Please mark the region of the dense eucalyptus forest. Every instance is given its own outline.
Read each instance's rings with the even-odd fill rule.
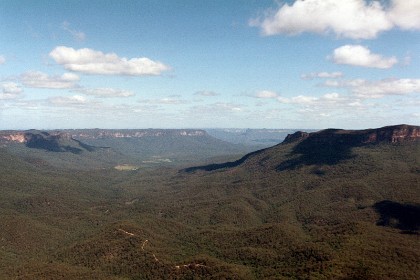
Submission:
[[[81,138],[55,132],[24,131],[21,143],[9,139],[18,132],[2,132],[3,140],[0,150],[0,220],[0,279],[417,279],[420,268],[419,230],[420,220],[420,128],[416,126],[396,126],[362,131],[328,130],[310,133],[298,132],[291,134],[281,143],[268,147],[238,145],[216,139],[207,134],[185,137],[170,133],[161,138],[149,135],[145,138]]]

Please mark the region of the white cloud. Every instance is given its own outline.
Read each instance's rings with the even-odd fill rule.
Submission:
[[[415,29],[420,29],[420,1],[416,0],[393,0],[391,6],[390,10],[389,15],[394,24],[398,26],[402,29],[406,29],[410,30]]]
[[[383,1],[349,0],[297,0],[290,4],[285,3],[280,6],[277,11],[271,12],[267,12],[262,18],[252,19],[249,25],[259,27],[263,35],[274,35],[278,34],[297,35],[306,32],[325,34],[333,33],[337,36],[355,39],[371,39],[377,37],[379,33],[390,30],[396,27],[403,29],[420,29],[420,5],[418,0],[392,0],[388,6],[382,5]]]
[[[168,66],[160,62],[156,62],[146,57],[128,59],[124,57],[120,57],[114,53],[105,53],[88,48],[78,49],[79,50],[63,46],[58,46],[48,54],[59,64],[63,65],[65,69],[88,74],[109,75],[122,75],[135,76],[156,75],[160,75],[161,73],[170,69]]]
[[[331,127],[332,123],[340,120],[344,121],[348,121],[356,116],[364,116],[368,113],[372,105],[368,103],[363,99],[356,96],[348,95],[343,95],[333,92],[332,93],[328,93],[321,96],[314,96],[302,95],[290,97],[278,97],[277,99],[282,105],[283,103],[282,109],[289,109],[289,114],[294,121],[299,120],[303,121],[305,123],[312,120],[313,125],[321,125],[317,122],[326,118],[329,122],[322,124]]]
[[[0,55],[0,65],[5,63],[6,61],[5,57],[2,55]]]
[[[75,40],[80,41],[84,41],[86,38],[86,34],[83,32],[75,30],[70,28],[70,23],[66,21],[64,21],[61,26],[61,27],[72,35]]]
[[[319,84],[322,86],[340,88],[344,88],[357,87],[365,84],[366,82],[366,80],[362,79],[353,79],[349,80],[326,80],[323,84]]]
[[[369,49],[363,46],[359,45],[344,45],[334,50],[331,58],[335,64],[343,64],[357,66],[383,69],[389,69],[399,61],[394,57],[386,58],[378,54],[371,53]]]
[[[167,105],[177,105],[189,103],[185,100],[181,99],[176,96],[174,97],[167,97],[159,99],[145,99],[139,100],[140,103],[147,104]]]
[[[132,91],[110,88],[79,88],[81,89],[76,89],[72,91],[80,93],[87,95],[89,95],[102,98],[123,97],[130,97],[135,95]]]
[[[343,80],[339,81],[335,80],[327,80],[323,85],[328,87],[343,88],[347,88],[356,96],[363,98],[381,98],[386,96],[395,95],[406,95],[414,93],[420,93],[420,79],[385,79],[377,81],[370,81],[362,79],[356,79],[352,80]]]
[[[252,25],[260,27],[264,35],[286,34],[291,35],[296,35],[305,32],[310,32],[322,34],[333,32],[340,37],[346,37],[356,39],[366,39],[375,38],[379,32],[385,31],[391,29],[393,25],[380,3],[375,1],[368,4],[363,0],[298,0],[289,6],[286,2],[273,14],[269,15],[264,19],[251,22]]]
[[[285,97],[278,97],[277,99],[280,103],[285,104],[286,108],[293,108],[292,111],[302,118],[310,118],[314,120],[319,118],[330,117],[336,120],[342,118],[347,118],[350,116],[354,116],[355,112],[359,112],[361,111],[365,113],[367,109],[372,105],[368,104],[364,104],[362,99],[356,96],[341,95],[334,92],[332,93],[328,93],[318,97],[316,96],[310,96],[300,95],[287,98]]]
[[[420,79],[387,79],[378,81],[371,82],[367,81],[363,84],[353,88],[352,92],[357,96],[369,98],[380,98],[385,96],[394,95],[407,95],[413,93],[420,93]]]
[[[217,102],[212,104],[206,105],[193,106],[189,108],[189,113],[198,118],[208,117],[212,119],[212,124],[214,127],[214,119],[225,119],[244,113],[245,111],[242,105],[229,102]]]
[[[15,99],[19,97],[19,96],[23,91],[23,89],[17,84],[13,82],[3,82],[5,83],[0,83],[0,87],[1,91],[0,96],[0,100],[6,100]]]
[[[319,97],[301,95],[288,98],[282,97],[278,97],[277,99],[280,103],[289,104],[309,106],[319,106],[324,107],[328,105],[333,107],[348,106],[352,106],[349,104],[355,104],[360,101],[358,98],[350,98],[346,96],[343,96],[337,93],[333,92],[334,93],[328,93],[323,95]]]
[[[318,98],[310,96],[306,96],[300,95],[299,96],[291,97],[292,98],[278,97],[277,99],[280,103],[293,104],[310,104],[318,100]]]
[[[68,96],[70,97],[65,96],[61,96],[49,98],[48,101],[51,104],[57,106],[76,106],[85,105],[88,103],[88,99],[86,97],[78,95],[73,95],[75,96]]]
[[[227,102],[218,102],[213,105],[215,109],[220,110],[236,112],[239,112],[243,110],[242,106],[241,105]]]
[[[209,97],[218,96],[219,94],[213,91],[209,91],[203,90],[205,91],[199,91],[193,94],[196,95],[197,95]]]
[[[278,96],[279,95],[275,92],[267,90],[264,90],[257,92],[254,97],[262,99],[268,99],[277,98]]]
[[[13,82],[5,82],[1,84],[2,92],[5,94],[19,94],[23,92],[23,89],[17,84]]]
[[[313,73],[305,74],[301,75],[301,78],[307,80],[318,78],[328,78],[332,79],[339,78],[343,77],[345,75],[341,72],[311,72]]]
[[[37,71],[33,71],[24,73],[20,77],[20,81],[24,86],[34,88],[40,88],[59,89],[74,88],[78,86],[77,82],[80,80],[79,76],[73,73],[65,73],[60,76],[54,75],[56,76],[50,76],[45,73]]]

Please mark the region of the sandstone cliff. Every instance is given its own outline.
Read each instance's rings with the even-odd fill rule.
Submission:
[[[420,126],[413,126],[404,124],[402,125],[388,126],[376,129],[356,130],[327,129],[312,133],[307,133],[299,131],[288,135],[282,143],[286,144],[304,140],[308,142],[331,144],[350,145],[354,146],[384,142],[396,143],[410,141],[415,141],[420,139]]]

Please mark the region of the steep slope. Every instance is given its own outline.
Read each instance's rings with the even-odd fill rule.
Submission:
[[[246,260],[252,265],[258,259],[255,269],[257,277],[323,279],[417,279],[412,269],[419,269],[420,250],[416,244],[420,230],[420,131],[418,126],[402,125],[362,131],[328,130],[308,134],[301,132],[289,136],[282,144],[249,154],[237,161],[191,168],[179,173],[195,183],[194,188],[182,193],[180,197],[188,192],[195,194],[194,204],[189,205],[193,209],[184,219],[199,220],[198,215],[209,224],[229,225],[239,229],[230,233],[237,236],[220,246],[223,255],[233,261]],[[260,230],[258,237],[248,239]],[[209,205],[207,197],[211,197],[213,203]],[[174,208],[169,213],[178,213]]]
[[[76,154],[79,154],[85,151],[91,152],[99,148],[85,144],[79,141],[74,139],[68,134],[60,133],[51,134],[47,132],[31,131],[25,133],[25,142],[27,147],[31,148],[42,149],[47,151],[56,152],[68,152]]]
[[[52,168],[89,169],[95,169],[114,166],[120,162],[124,162],[125,158],[117,152],[107,147],[92,146],[81,141],[74,139],[70,134],[58,131],[47,131],[29,130],[27,131],[0,131],[0,147],[2,147],[10,153],[34,165]]]
[[[72,153],[77,154],[84,152],[90,152],[94,151],[99,148],[85,144],[75,139],[68,134],[59,132],[58,131],[50,132],[34,130],[30,130],[28,131],[4,131],[0,132],[0,142],[3,146],[7,146],[11,143],[22,143],[26,145],[26,147],[31,148],[39,149],[52,152],[68,152]]]
[[[184,171],[191,172],[201,170],[207,171],[240,166],[238,165],[269,166],[278,170],[292,169],[304,165],[328,165],[335,164],[342,160],[353,158],[352,149],[354,148],[372,145],[385,144],[394,144],[416,142],[420,141],[420,126],[396,125],[376,129],[360,130],[351,130],[329,129],[317,132],[309,133],[299,131],[288,135],[282,143],[270,148],[257,151],[246,155],[237,161],[188,168]],[[292,151],[286,155],[283,151],[285,145],[292,145]],[[283,156],[286,156],[286,161]]]

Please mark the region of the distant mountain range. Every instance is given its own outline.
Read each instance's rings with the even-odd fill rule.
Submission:
[[[51,135],[60,135],[83,141],[104,139],[123,138],[128,139],[150,137],[206,137],[210,136],[223,141],[235,144],[260,147],[260,148],[272,146],[282,142],[287,135],[299,130],[295,129],[240,129],[233,128],[229,129],[152,129],[75,129],[61,130],[43,131]],[[0,143],[15,142],[25,142],[25,134],[37,133],[36,129],[26,131],[0,131]],[[315,130],[307,130],[308,133]]]
[[[420,133],[418,127],[406,125],[396,125],[377,129],[359,130],[349,130],[329,129],[316,132],[305,132],[290,130],[275,130],[211,129],[208,134],[205,130],[185,129],[82,129],[43,131],[34,130],[22,131],[0,131],[0,146],[11,148],[21,154],[29,152],[22,147],[40,150],[36,156],[47,162],[58,160],[49,154],[44,154],[40,151],[63,153],[59,157],[66,161],[65,154],[73,154],[72,159],[66,160],[73,163],[78,159],[78,166],[103,166],[99,163],[106,163],[111,165],[122,164],[158,164],[198,162],[205,160],[209,161],[218,157],[240,155],[264,147],[268,144],[273,143],[282,145],[297,141],[302,142],[295,149],[295,153],[304,154],[301,158],[307,161],[334,161],[341,157],[345,157],[351,147],[372,143],[409,141],[418,139]],[[256,154],[260,154],[260,151],[250,155],[246,155],[237,161],[220,164],[212,164],[201,168],[210,169],[226,166],[233,166]],[[293,165],[298,163],[292,161],[283,164]],[[199,167],[192,167],[187,170],[194,170]],[[89,159],[85,165],[83,159]],[[225,140],[214,138],[218,137]]]
[[[0,145],[13,152],[30,157],[35,156],[53,164],[60,158],[68,163],[73,162],[80,167],[84,168],[91,166],[96,168],[105,162],[106,166],[126,163],[140,165],[173,164],[184,164],[210,160],[216,157],[236,156],[253,150],[256,148],[243,145],[230,143],[213,137],[203,130],[185,129],[127,129],[123,130],[105,129],[79,129],[77,130],[64,130],[42,131],[33,130],[23,131],[0,131]],[[23,148],[38,149],[37,153]],[[61,153],[53,157],[50,152]]]

